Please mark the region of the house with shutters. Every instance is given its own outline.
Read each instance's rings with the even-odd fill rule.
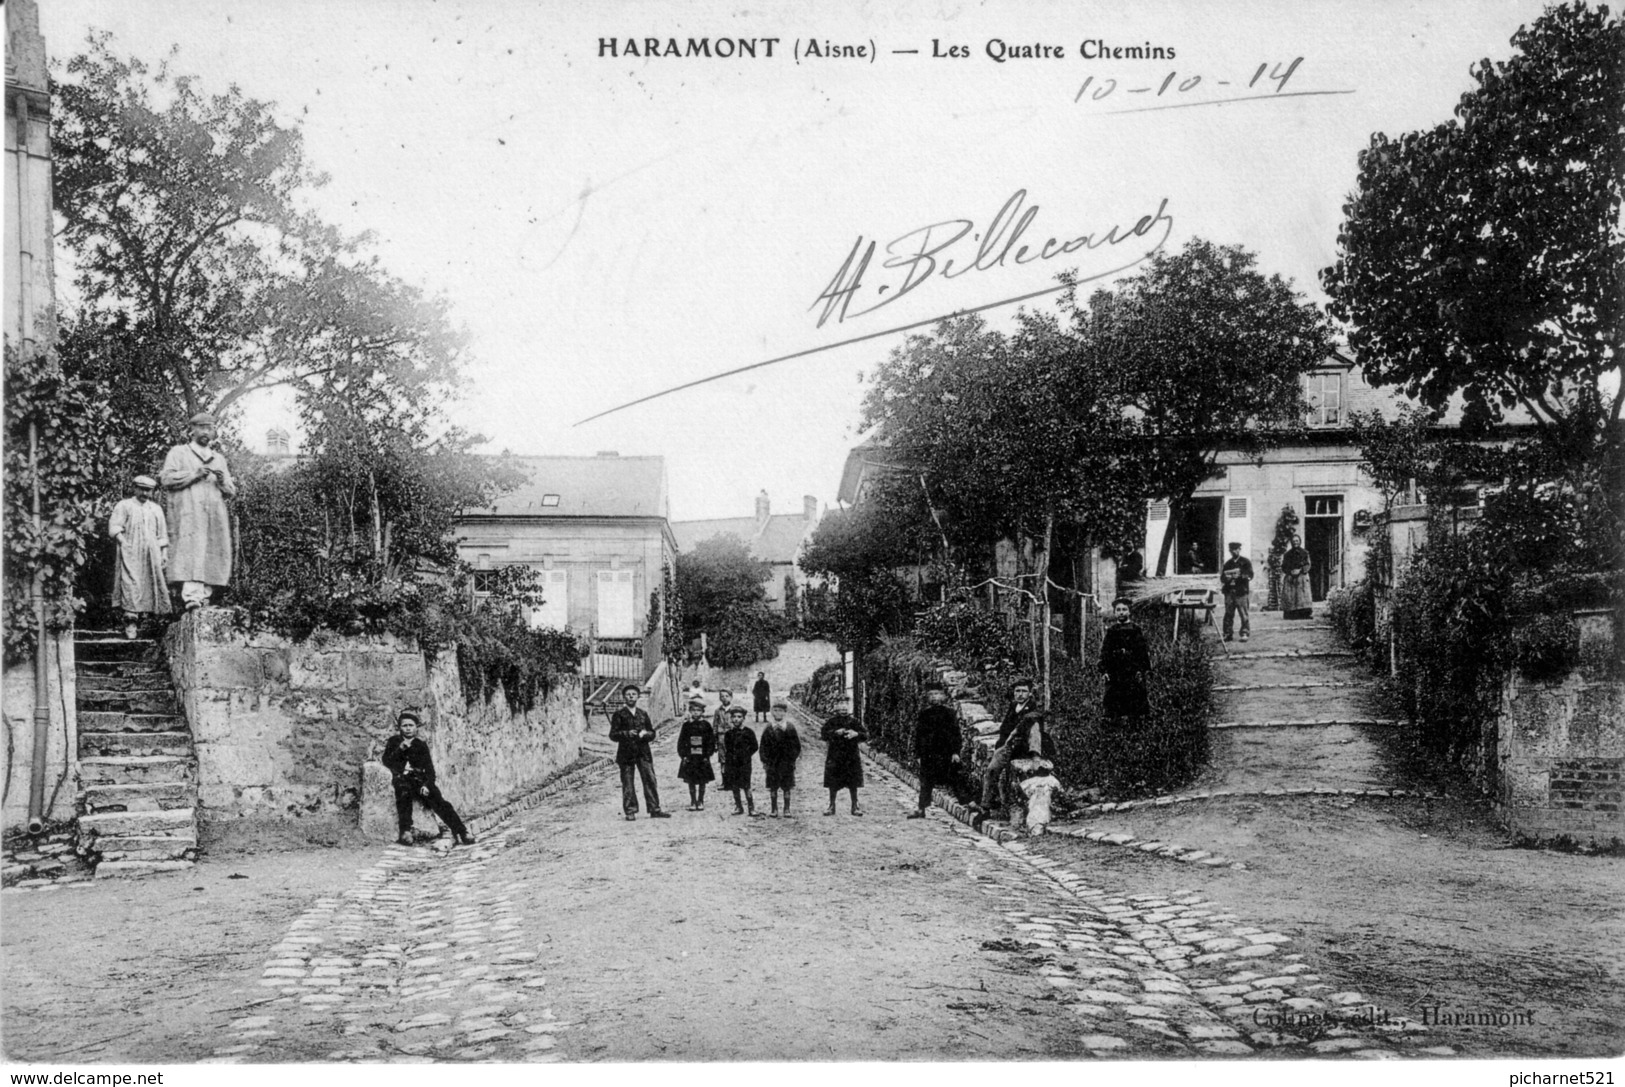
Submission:
[[[676,543],[668,517],[668,487],[664,458],[603,452],[593,456],[524,456],[516,459],[529,478],[525,484],[498,497],[491,508],[467,511],[459,524],[458,553],[475,569],[476,594],[498,569],[522,563],[540,574],[545,598],[529,617],[534,626],[565,629],[597,639],[644,639],[652,594],[661,587],[665,569],[675,565]]]
[[[787,577],[799,588],[805,587],[806,577],[797,565],[803,545],[815,529],[820,516],[818,499],[811,495],[803,496],[801,509],[793,513],[772,514],[769,494],[764,490],[756,497],[754,517],[724,518],[673,522],[671,526],[680,552],[691,552],[698,544],[718,536],[733,535],[744,543],[753,558],[769,566],[769,576],[764,586],[770,609],[782,613],[785,608],[784,582]]]

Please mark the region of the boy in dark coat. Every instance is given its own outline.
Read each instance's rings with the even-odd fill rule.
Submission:
[[[1120,723],[1142,718],[1150,712],[1145,678],[1150,669],[1150,653],[1144,633],[1131,619],[1129,601],[1121,598],[1114,603],[1116,622],[1106,631],[1101,650],[1100,669],[1105,683],[1103,710],[1109,722]]]
[[[859,745],[867,739],[867,733],[862,724],[851,714],[852,702],[850,696],[844,695],[838,700],[836,712],[825,721],[821,734],[826,745],[826,757],[824,783],[829,792],[829,804],[824,814],[829,817],[836,814],[835,804],[838,793],[843,787],[849,791],[851,800],[851,815],[857,816],[865,815],[859,806],[857,790],[864,784]]]
[[[753,702],[753,708],[758,722],[767,720],[771,705],[771,691],[769,683],[765,678],[765,672],[759,671],[757,679],[752,688]]]
[[[990,759],[984,771],[981,798],[977,810],[984,813],[994,808],[1003,774],[1007,770],[1014,755],[1013,739],[1017,731],[1022,714],[1036,708],[1033,698],[1034,690],[1032,681],[1024,677],[1018,677],[1012,680],[1011,692],[1012,702],[1002,721]]]
[[[412,845],[415,841],[412,804],[419,798],[451,830],[457,844],[472,845],[474,841],[452,805],[440,794],[435,782],[435,771],[427,743],[418,737],[420,717],[408,709],[397,716],[397,735],[388,738],[380,760],[391,771],[395,793],[400,844]]]
[[[751,792],[752,760],[759,747],[755,734],[745,723],[747,712],[743,705],[729,706],[730,727],[726,740],[722,777],[722,787],[731,791],[735,802],[734,814],[744,814],[748,811],[750,817],[757,817]],[[744,796],[744,806],[741,805],[741,790]]]
[[[710,760],[716,749],[716,739],[714,729],[704,714],[705,702],[703,696],[690,696],[688,703],[688,716],[678,733],[677,748],[680,756],[679,777],[688,785],[691,801],[688,811],[703,811],[706,785],[716,778]]]
[[[779,793],[782,789],[784,804],[783,813],[785,818],[793,818],[791,810],[791,794],[795,784],[795,765],[801,753],[800,737],[795,727],[787,718],[787,701],[779,697],[772,702],[771,719],[764,729],[760,740],[759,755],[763,767],[771,802],[770,817],[779,817]]]
[[[928,705],[918,714],[914,744],[915,752],[919,760],[920,792],[916,811],[909,814],[910,819],[923,818],[932,801],[933,788],[938,785],[952,785],[955,768],[960,761],[960,749],[963,742],[955,711],[947,705],[947,693],[938,686],[927,691]]]
[[[650,818],[670,818],[669,814],[661,810],[650,743],[657,735],[650,717],[638,704],[643,691],[638,684],[627,684],[623,687],[624,705],[612,716],[609,738],[617,742],[616,760],[620,774],[624,817],[633,821],[639,808],[633,778],[641,777],[642,787]]]

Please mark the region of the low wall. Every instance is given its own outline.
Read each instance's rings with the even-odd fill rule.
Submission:
[[[573,676],[561,681],[528,712],[512,714],[500,691],[488,702],[464,703],[455,655],[443,652],[430,665],[411,640],[387,636],[346,637],[320,632],[299,644],[273,634],[242,632],[231,609],[206,609],[186,616],[172,626],[164,642],[175,684],[195,744],[199,776],[199,820],[206,825],[246,821],[268,825],[298,821],[357,824],[363,763],[377,760],[402,708],[420,709],[442,791],[459,809],[475,811],[548,776],[578,756],[584,727],[580,681]]]
[[[1559,682],[1533,685],[1512,677],[1505,686],[1495,732],[1494,798],[1500,816],[1515,835],[1537,841],[1566,837],[1577,844],[1605,847],[1625,841],[1625,685],[1614,675],[1612,618],[1607,612],[1580,617],[1582,665]]]
[[[74,819],[76,812],[77,774],[76,691],[73,635],[71,631],[47,636],[46,653],[49,719],[45,788],[45,817],[52,822]],[[26,830],[34,743],[35,676],[32,658],[5,667],[0,702],[3,706],[6,776],[3,795],[3,823],[6,836]]]

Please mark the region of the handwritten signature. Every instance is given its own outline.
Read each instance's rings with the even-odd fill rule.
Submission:
[[[1040,210],[1038,203],[1028,204],[1028,191],[1018,188],[982,231],[973,219],[947,219],[906,233],[885,244],[881,269],[902,272],[901,283],[884,282],[871,287],[873,301],[866,301],[863,284],[875,259],[878,243],[860,235],[833,277],[808,309],[819,310],[816,327],[822,327],[832,318],[838,323],[878,311],[902,298],[934,278],[952,280],[969,273],[1030,264],[1121,245],[1161,231],[1157,240],[1113,272],[1133,266],[1160,247],[1172,231],[1173,219],[1166,211],[1168,199],[1163,197],[1154,213],[1142,216],[1125,231],[1120,223],[1102,231],[1078,234],[1064,241],[1051,235],[1040,244],[1035,239],[1022,243]]]

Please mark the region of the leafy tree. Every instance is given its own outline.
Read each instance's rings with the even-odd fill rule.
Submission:
[[[841,652],[865,653],[877,645],[882,635],[904,633],[910,622],[908,593],[896,571],[900,567],[917,564],[921,555],[908,520],[899,516],[882,494],[853,508],[829,511],[818,523],[798,563],[807,574],[824,579],[824,584],[808,587],[807,600],[809,621],[815,620],[822,633],[833,638]]]
[[[223,412],[254,390],[286,385],[302,396],[365,373],[373,394],[405,404],[423,404],[452,379],[464,337],[448,324],[445,305],[390,277],[366,251],[367,236],[348,237],[318,219],[303,203],[326,179],[305,162],[301,132],[277,119],[271,106],[231,87],[226,94],[205,95],[191,77],[113,54],[108,35],[92,35],[87,51],[71,59],[57,83],[53,139],[56,205],[65,222],[60,237],[72,251],[82,333],[101,339],[100,362],[138,402],[161,408],[172,424],[201,409]]]
[[[1113,410],[1124,409],[1136,470],[1145,482],[1144,497],[1168,500],[1171,523],[1177,523],[1195,490],[1214,475],[1220,449],[1256,454],[1301,428],[1305,407],[1301,394],[1301,376],[1323,363],[1333,348],[1325,317],[1298,297],[1288,280],[1256,271],[1256,255],[1242,248],[1193,239],[1178,254],[1157,253],[1145,268],[1113,289],[1096,291],[1082,307],[1073,296],[1064,298],[1089,384]],[[1165,574],[1174,534],[1167,533],[1155,565],[1158,576]]]
[[[1464,403],[1463,427],[1480,429],[1521,407],[1572,464],[1595,459],[1595,443],[1620,420],[1625,384],[1618,383],[1622,346],[1621,284],[1625,282],[1625,233],[1620,230],[1625,161],[1625,29],[1607,10],[1576,3],[1552,8],[1511,37],[1516,53],[1504,62],[1481,61],[1469,70],[1476,86],[1462,96],[1450,121],[1393,138],[1378,132],[1360,156],[1356,190],[1345,205],[1338,262],[1321,274],[1333,315],[1350,324],[1349,339],[1371,381],[1399,386],[1437,413],[1459,394]],[[1601,383],[1609,374],[1616,384],[1610,392]]]
[[[707,637],[709,661],[722,667],[736,667],[775,657],[782,636],[781,623],[767,605],[765,585],[771,575],[770,566],[751,557],[747,545],[732,534],[715,536],[698,544],[692,551],[678,556],[676,576],[677,590],[682,602],[686,638],[693,639],[703,632]]]

